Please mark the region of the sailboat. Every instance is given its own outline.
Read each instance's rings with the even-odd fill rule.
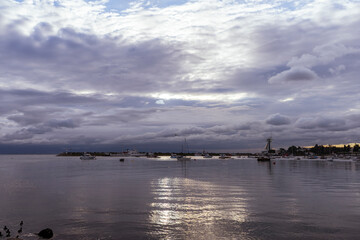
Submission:
[[[177,160],[180,161],[187,161],[191,160],[191,157],[186,157],[184,154],[183,156],[184,147],[186,147],[187,148],[187,152],[188,150],[188,145],[186,141],[186,139],[185,137],[184,144],[183,142],[182,147],[181,154],[177,156]]]
[[[271,137],[267,139],[267,143],[265,147],[265,152],[264,150],[260,156],[258,156],[257,160],[260,161],[270,161],[271,157],[270,158],[271,150],[271,145],[272,139]]]

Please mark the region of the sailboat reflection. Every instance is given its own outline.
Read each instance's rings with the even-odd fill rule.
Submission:
[[[187,177],[187,161],[180,161],[181,167],[182,176],[185,178]]]

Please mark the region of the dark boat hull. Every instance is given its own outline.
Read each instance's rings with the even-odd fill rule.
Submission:
[[[268,157],[258,157],[257,160],[260,161],[264,162],[269,161],[270,161],[270,158]]]

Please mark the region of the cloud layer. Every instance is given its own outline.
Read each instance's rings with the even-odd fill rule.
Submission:
[[[25,1],[4,0],[0,2],[0,142],[4,145],[13,144],[18,146],[29,144],[66,146],[79,145],[80,141],[85,146],[103,146],[136,147],[141,150],[174,151],[180,140],[186,136],[194,152],[206,148],[211,151],[259,151],[266,137],[272,134],[275,146],[284,147],[289,145],[332,144],[357,141],[360,131],[357,121],[360,113],[359,105],[360,41],[360,3],[354,0],[260,1],[230,1],[210,0],[174,1],[170,4],[159,4],[155,1],[130,1],[120,5],[104,1],[89,2],[81,0]]]

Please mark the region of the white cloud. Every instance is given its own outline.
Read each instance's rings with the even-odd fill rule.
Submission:
[[[310,68],[319,65],[324,65],[328,64],[341,57],[350,54],[356,54],[360,53],[360,48],[348,47],[347,47],[342,44],[327,44],[320,46],[316,46],[313,50],[313,54],[304,54],[299,58],[295,57],[290,60],[290,61],[287,65],[291,67],[299,66],[304,67]]]
[[[157,99],[156,104],[163,105],[165,104],[164,100],[160,100],[162,99],[158,100]]]

